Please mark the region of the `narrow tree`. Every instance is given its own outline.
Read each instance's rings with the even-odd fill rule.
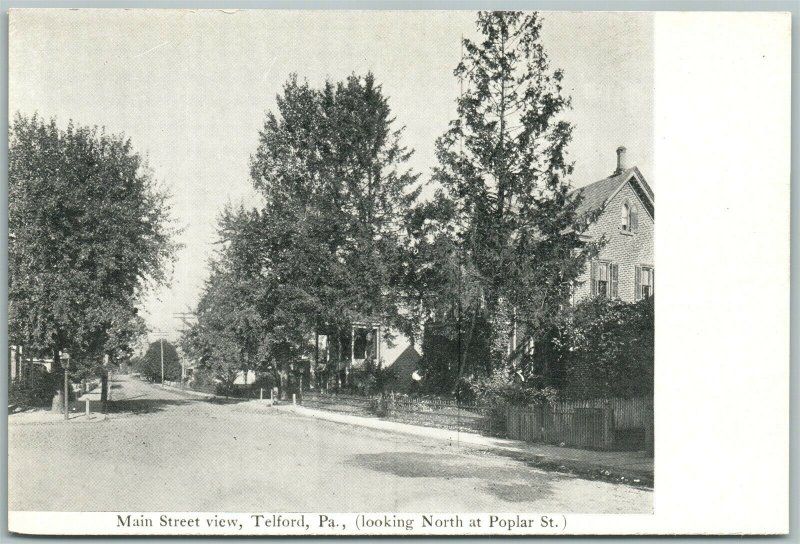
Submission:
[[[480,12],[477,21],[481,41],[463,40],[464,55],[454,74],[463,81],[464,90],[457,102],[458,117],[437,143],[438,166],[433,176],[441,188],[436,199],[449,207],[438,232],[450,242],[439,246],[448,248],[439,258],[449,265],[450,281],[457,283],[457,297],[449,304],[461,325],[459,373],[491,373],[494,367],[530,375],[531,369],[504,368],[518,364],[506,356],[511,326],[524,326],[532,337],[543,333],[568,296],[571,283],[580,272],[590,250],[580,239],[583,224],[576,215],[577,201],[571,197],[569,176],[574,168],[565,155],[573,127],[562,115],[569,107],[569,98],[563,95],[561,70],[550,68],[548,57],[540,41],[542,21],[538,13],[504,12]],[[477,334],[486,336],[490,350],[490,364],[481,368],[463,369],[464,355],[475,343]]]

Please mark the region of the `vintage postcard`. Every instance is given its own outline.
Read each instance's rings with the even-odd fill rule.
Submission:
[[[714,532],[779,533],[788,529],[788,391],[772,389],[788,372],[788,314],[766,306],[764,329],[777,335],[758,353],[763,380],[746,380],[748,341],[732,325],[713,358],[684,325],[707,315],[744,319],[756,301],[744,292],[740,307],[714,303],[746,269],[768,268],[758,285],[788,289],[789,16],[785,14],[659,14],[644,12],[360,11],[16,9],[9,12],[8,329],[8,530],[25,534],[167,535],[522,535]],[[744,423],[719,415],[745,381],[761,388],[748,417],[771,416],[759,446],[771,462],[759,464],[760,481],[739,478],[733,495],[714,485],[723,468],[738,474],[742,457],[709,458],[708,443],[722,447]],[[742,189],[735,172],[694,181],[695,145],[680,159],[686,135],[738,155],[739,143],[723,144],[746,132],[765,149],[740,155],[739,174],[757,168],[761,178],[749,212],[730,199]],[[730,88],[727,54],[765,81],[745,103],[763,108],[754,122],[702,126],[704,115],[741,120],[728,93],[703,103],[707,79]],[[719,251],[726,244],[712,233],[747,216],[776,239],[749,244],[760,263]],[[728,383],[727,390],[700,376],[711,364]],[[717,40],[736,35],[738,46],[722,51]],[[665,226],[656,229],[656,192]],[[726,498],[707,501],[711,488]]]

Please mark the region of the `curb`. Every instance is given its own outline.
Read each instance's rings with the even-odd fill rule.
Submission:
[[[157,384],[163,389],[170,390],[176,392],[185,393],[185,394],[197,396],[209,399],[224,398],[213,394],[200,392],[192,390],[177,388],[177,387],[161,384]]]
[[[617,467],[607,467],[602,463],[565,458],[526,449],[521,442],[520,446],[491,443],[487,437],[431,427],[419,426],[376,418],[361,418],[357,416],[343,416],[297,405],[280,406],[281,410],[301,416],[343,424],[348,424],[390,433],[410,435],[455,443],[461,446],[488,452],[524,462],[531,467],[552,472],[564,473],[591,480],[599,480],[649,490],[653,487],[653,474],[651,470],[628,469]]]

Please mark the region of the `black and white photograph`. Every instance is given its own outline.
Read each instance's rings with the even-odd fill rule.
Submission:
[[[12,531],[39,534],[500,534],[559,534],[576,514],[655,516],[659,493],[659,424],[659,378],[671,365],[656,355],[656,246],[671,233],[655,229],[655,193],[676,187],[656,169],[656,18],[651,12],[12,9],[9,14],[8,198],[8,508]],[[32,514],[105,513],[97,527],[47,526]],[[694,271],[709,291],[719,270]]]

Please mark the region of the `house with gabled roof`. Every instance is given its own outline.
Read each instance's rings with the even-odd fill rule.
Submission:
[[[578,211],[579,216],[592,218],[584,235],[587,240],[598,241],[605,237],[606,242],[597,256],[588,263],[584,272],[575,282],[573,292],[573,303],[587,297],[599,296],[634,302],[654,295],[654,193],[637,166],[628,167],[626,161],[626,147],[618,147],[617,152],[617,167],[610,176],[575,190],[582,198]]]

